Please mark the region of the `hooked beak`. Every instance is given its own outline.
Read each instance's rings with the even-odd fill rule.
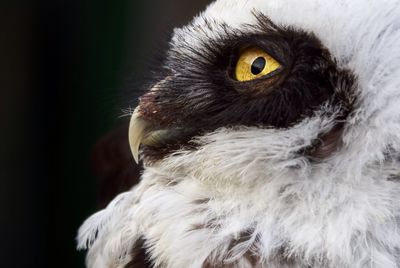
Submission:
[[[154,129],[154,125],[148,121],[142,118],[137,107],[131,117],[129,129],[129,141],[131,149],[135,162],[139,164],[139,153],[140,145],[142,144],[150,146],[157,147],[163,146],[174,142],[180,139],[182,135],[188,132],[180,128],[174,128]]]
[[[136,163],[139,163],[139,148],[145,137],[149,127],[149,123],[143,119],[139,116],[138,108],[137,107],[131,117],[129,128],[129,141],[131,149],[134,159]]]
[[[133,157],[136,163],[139,163],[139,153],[140,145],[142,144],[158,148],[178,143],[181,141],[185,141],[185,139],[190,139],[195,133],[195,129],[186,127],[185,128],[181,127],[171,126],[160,128],[160,126],[155,126],[152,122],[145,120],[139,112],[139,107],[133,112],[129,126],[129,142],[131,149]]]

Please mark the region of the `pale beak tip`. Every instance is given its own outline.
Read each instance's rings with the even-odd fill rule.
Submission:
[[[133,157],[135,162],[137,163],[135,164],[139,164],[139,158],[138,151],[137,153],[133,153]]]
[[[132,154],[135,162],[137,163],[135,164],[139,164],[139,149],[140,143],[139,146],[132,146],[131,149]]]
[[[134,159],[137,164],[139,163],[139,153],[140,145],[144,136],[145,136],[147,126],[147,122],[141,119],[136,109],[131,118],[129,130],[129,141],[131,148],[132,154]]]
[[[132,133],[130,133],[129,139],[131,150],[131,152],[136,163],[139,164],[139,154],[140,140],[139,138],[138,140],[136,135],[132,135]]]

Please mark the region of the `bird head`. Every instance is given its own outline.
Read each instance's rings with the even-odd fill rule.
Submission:
[[[371,122],[383,122],[377,117],[383,107],[382,96],[374,99],[379,87],[382,92],[394,91],[384,85],[390,80],[379,71],[388,70],[389,58],[384,50],[393,51],[393,47],[385,43],[385,23],[372,31],[367,27],[359,28],[360,18],[353,18],[346,9],[353,10],[353,3],[327,4],[323,7],[315,0],[304,8],[301,4],[275,1],[233,1],[219,0],[212,4],[188,25],[175,30],[163,64],[155,76],[156,81],[142,97],[131,118],[129,138],[134,159],[139,161],[139,150],[145,163],[150,165],[173,158],[182,161],[181,155],[204,155],[190,164],[203,163],[212,160],[220,166],[223,157],[225,162],[249,167],[249,163],[278,164],[291,167],[321,165],[338,158],[348,160],[370,148],[384,156],[383,148],[389,147],[386,138],[374,140],[368,135],[380,135],[376,126],[371,127]],[[342,6],[342,12],[330,12]],[[371,46],[380,46],[379,50],[371,50]],[[376,40],[365,45],[367,39]],[[390,70],[395,71],[393,65]]]

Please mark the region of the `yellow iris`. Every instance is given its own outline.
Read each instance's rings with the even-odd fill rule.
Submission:
[[[273,58],[264,51],[259,48],[255,47],[244,49],[241,53],[235,68],[235,76],[236,80],[241,81],[248,81],[256,79],[269,74],[275,71],[282,66]]]

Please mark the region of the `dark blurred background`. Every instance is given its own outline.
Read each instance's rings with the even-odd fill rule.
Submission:
[[[75,251],[75,238],[78,227],[84,219],[100,207],[98,193],[99,182],[90,163],[90,156],[97,141],[112,129],[128,120],[120,117],[124,108],[134,107],[142,85],[149,74],[148,64],[159,52],[159,48],[165,47],[172,28],[186,24],[192,16],[205,8],[209,0],[188,1],[184,0],[123,0],[113,1],[91,0],[49,0],[45,1],[3,0],[0,4],[0,72],[0,207],[1,267],[84,267],[84,254]]]

